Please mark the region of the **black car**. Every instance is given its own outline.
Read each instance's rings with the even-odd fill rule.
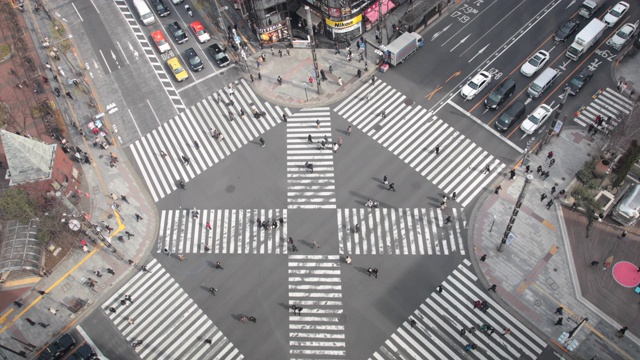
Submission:
[[[564,42],[568,38],[575,32],[576,32],[579,26],[579,21],[576,19],[570,19],[562,25],[557,31],[553,39],[557,42]]]
[[[587,68],[583,68],[567,85],[570,89],[569,90],[569,95],[576,95],[593,76],[593,72]]]
[[[224,50],[216,43],[214,43],[208,47],[208,50],[210,54],[214,59],[218,66],[223,67],[229,65],[230,61],[229,57],[225,54]]]
[[[46,349],[44,349],[38,358],[38,360],[47,360],[56,359],[62,356],[67,352],[75,347],[76,341],[71,335],[67,333],[54,342],[49,345]]]
[[[162,0],[153,0],[153,5],[155,8],[157,12],[160,17],[165,17],[169,15],[170,11],[168,7],[166,6]]]
[[[192,70],[196,72],[200,71],[204,68],[204,64],[203,63],[193,48],[189,48],[185,50],[185,56],[189,65]]]
[[[91,360],[98,359],[97,355],[91,347],[91,346],[85,343],[85,344],[80,347],[74,352],[67,357],[67,360]]]
[[[505,132],[515,123],[523,116],[526,110],[526,105],[520,101],[516,101],[505,110],[497,120],[494,125],[497,130],[501,132]]]
[[[516,88],[516,84],[514,80],[508,78],[496,87],[489,95],[485,100],[485,106],[490,109],[497,109],[502,102],[506,99],[512,96]]]
[[[170,32],[173,36],[176,42],[180,44],[185,43],[188,39],[188,38],[187,34],[183,31],[178,22],[174,22],[168,25],[169,29]]]

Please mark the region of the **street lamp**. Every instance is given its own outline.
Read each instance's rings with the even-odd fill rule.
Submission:
[[[321,82],[319,76],[319,70],[316,53],[315,44],[315,40],[313,30],[313,26],[308,26],[308,30],[311,43],[311,47],[315,76],[317,84],[317,88],[318,94],[321,94]],[[312,21],[311,14],[309,6],[305,6],[307,17],[307,24],[313,24]],[[306,91],[306,86],[305,89]]]
[[[515,206],[500,244],[498,248],[498,252],[503,252],[505,246],[515,239],[515,234],[512,234],[511,230],[516,220],[518,214],[526,196],[529,187],[532,181],[533,177],[530,173],[525,177],[525,182],[518,198]]]
[[[305,92],[306,100],[308,101],[307,87],[307,83],[305,82],[303,82]]]

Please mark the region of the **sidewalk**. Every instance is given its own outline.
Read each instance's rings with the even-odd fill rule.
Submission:
[[[53,27],[44,10],[38,13],[32,12],[33,3],[24,3],[27,10],[23,15],[37,49],[37,65],[49,78],[49,84],[45,84],[49,93],[54,85],[60,87],[63,93],[68,90],[73,94],[73,99],[62,97],[55,99],[67,124],[75,120],[84,131],[84,137],[73,126],[68,126],[67,140],[89,153],[93,164],[82,164],[82,192],[90,196],[79,204],[77,211],[90,213],[90,223],[97,225],[103,220],[115,230],[110,234],[103,230],[102,235],[113,241],[111,246],[107,242],[92,243],[83,233],[78,233],[78,246],[81,239],[87,239],[90,252],[85,254],[79,246],[71,250],[65,258],[51,272],[32,288],[3,292],[3,297],[14,293],[15,299],[24,305],[19,308],[14,306],[2,310],[0,334],[0,340],[6,348],[19,352],[25,344],[33,344],[24,347],[28,356],[32,356],[54,339],[80,321],[104,295],[109,295],[117,283],[130,277],[137,269],[128,264],[130,259],[136,264],[149,253],[150,247],[154,244],[158,218],[154,204],[147,195],[144,185],[137,180],[135,170],[126,161],[125,153],[115,146],[103,151],[90,145],[95,137],[87,129],[87,119],[101,111],[100,103],[97,109],[88,108],[87,104],[92,98],[90,89],[67,83],[76,73],[81,72],[83,61],[70,51],[63,55],[60,61],[54,61],[39,45],[42,38],[48,36]],[[63,70],[54,70],[61,81],[57,83],[52,77],[53,72],[44,70],[45,61]],[[125,195],[128,201],[118,200],[119,210],[114,210],[110,194]],[[109,152],[115,153],[120,159],[116,167],[109,167]],[[88,277],[98,281],[94,291],[83,283]],[[28,324],[27,318],[44,326]],[[143,220],[136,221],[135,213],[142,215]],[[115,275],[108,274],[106,268],[114,269]],[[97,270],[103,273],[101,278],[93,274]],[[124,231],[134,235],[129,241]],[[38,291],[45,291],[44,296]]]

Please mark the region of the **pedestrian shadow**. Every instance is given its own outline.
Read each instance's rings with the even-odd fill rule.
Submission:
[[[299,239],[298,241],[302,244],[308,246],[310,248],[314,248],[313,244],[309,241],[304,239]]]
[[[363,274],[368,275],[368,269],[367,267],[363,267],[356,266],[352,267],[355,269],[359,272]]]
[[[284,303],[278,303],[279,307],[280,306],[288,312],[291,308],[292,307],[288,304]]]
[[[208,266],[213,269],[217,268],[216,267],[216,263],[213,261],[207,260],[206,262],[207,266]]]

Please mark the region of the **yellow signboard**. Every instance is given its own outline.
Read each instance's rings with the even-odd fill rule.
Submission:
[[[362,21],[362,13],[354,18],[349,20],[342,21],[336,22],[325,18],[325,20],[326,24],[330,27],[337,28],[345,28],[350,27]]]

